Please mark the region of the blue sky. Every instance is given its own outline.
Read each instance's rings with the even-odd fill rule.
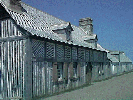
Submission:
[[[133,0],[21,0],[24,2],[34,7],[50,14],[63,20],[68,21],[77,26],[78,26],[79,23],[78,22],[80,18],[91,17],[93,20],[94,29],[94,33],[98,35],[98,43],[103,47],[106,49],[111,50],[117,50],[124,51],[127,56],[133,61],[133,16]]]

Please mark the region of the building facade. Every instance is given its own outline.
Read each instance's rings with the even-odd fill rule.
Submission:
[[[72,26],[70,22],[66,22],[44,12],[38,10],[24,3],[19,0],[0,0],[0,23],[1,29],[0,33],[1,53],[1,91],[3,99],[11,99],[18,98],[29,99],[40,96],[45,95],[51,95],[55,93],[81,86],[85,84],[89,84],[95,80],[101,80],[107,78],[111,76],[110,67],[110,61],[107,55],[108,51],[103,48],[97,43],[98,39],[96,34],[93,34],[93,26],[91,18],[84,18],[79,20],[79,27],[73,25]]]

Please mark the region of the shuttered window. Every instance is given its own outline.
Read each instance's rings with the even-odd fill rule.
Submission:
[[[80,48],[78,48],[78,59],[79,61],[83,61],[85,58],[85,50]]]
[[[45,50],[44,47],[45,49],[44,43],[45,45],[44,41],[34,40],[33,38],[32,43],[33,56],[38,57],[43,57],[43,59],[45,54]]]
[[[71,60],[71,47],[67,46],[65,46],[65,60]]]
[[[90,59],[90,55],[89,50],[86,50],[86,56],[85,54],[86,58],[87,63]]]
[[[77,60],[77,49],[78,48],[74,47],[72,49],[72,58],[73,60]]]
[[[64,50],[63,45],[58,45],[57,43],[57,60],[63,60],[64,58]]]
[[[54,58],[55,56],[55,45],[56,44],[47,42],[46,45],[46,58],[51,59],[49,58]]]

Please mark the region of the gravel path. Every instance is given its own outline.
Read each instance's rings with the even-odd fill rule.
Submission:
[[[112,99],[119,100],[117,99],[122,100],[133,100],[133,72],[131,73],[129,73],[121,76],[115,77],[111,79],[105,81],[93,83],[93,85],[88,87],[70,92],[66,92],[66,93],[55,96],[50,97],[43,99],[39,99],[42,100],[107,100],[111,99],[112,100]]]

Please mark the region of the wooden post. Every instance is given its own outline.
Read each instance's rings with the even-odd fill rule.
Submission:
[[[24,65],[25,63],[24,68],[24,80],[25,78],[24,83],[24,98],[27,99],[31,99],[32,97],[32,51],[31,53],[32,50],[31,45],[31,41],[29,38],[26,40],[25,47],[25,56],[24,63],[25,61]]]
[[[48,64],[49,63],[45,62],[45,94],[48,94],[47,81],[47,76],[48,78],[47,74],[47,70]]]
[[[64,75],[64,86],[66,89],[66,83],[68,80],[68,66],[66,62],[64,62],[63,69],[64,73],[63,71]]]
[[[70,87],[68,88],[72,88],[72,84],[73,74],[73,65],[72,61],[69,65],[69,70],[70,78],[69,76],[70,80]]]
[[[78,87],[80,84],[80,80],[81,74],[80,70],[81,72],[81,64],[78,62],[77,68],[78,72]]]
[[[57,62],[54,62],[53,65],[53,84],[55,87],[55,92],[56,90],[56,86],[58,81],[57,68]]]

